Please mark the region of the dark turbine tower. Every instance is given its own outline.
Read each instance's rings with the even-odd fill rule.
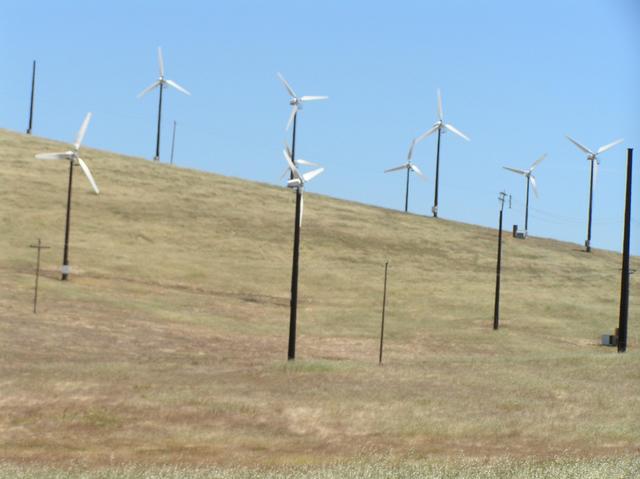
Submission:
[[[290,314],[288,353],[288,360],[295,360],[297,315],[298,264],[299,254],[300,232],[300,225],[302,214],[302,191],[304,182],[311,178],[305,178],[297,173],[295,155],[297,117],[298,111],[302,109],[303,102],[328,99],[328,96],[305,96],[299,97],[281,74],[277,74],[291,97],[289,103],[292,107],[291,113],[286,128],[287,131],[293,122],[292,145],[290,156],[290,180],[287,186],[296,189],[296,217],[294,227],[294,244],[293,251]],[[285,158],[289,152],[285,150]]]
[[[590,182],[589,199],[588,214],[587,237],[585,244],[586,253],[591,251],[592,209],[593,211],[593,190],[597,176],[599,162],[598,155],[605,152],[623,141],[623,139],[620,139],[599,148],[595,153],[567,135],[566,138],[578,147],[582,151],[587,154],[587,160],[591,161],[590,170]]]
[[[69,161],[69,173],[66,214],[65,233],[62,272],[61,280],[67,280],[70,273],[69,258],[68,254],[69,250],[70,222],[70,215],[72,192],[72,188],[73,170],[74,166],[79,165],[89,181],[96,194],[99,194],[99,190],[87,165],[79,156],[79,149],[87,129],[92,114],[88,112],[78,133],[72,150],[60,153],[44,153],[35,155],[35,158],[42,160],[65,160]]]
[[[164,66],[161,48],[158,47],[159,76],[158,80],[141,92],[138,96],[138,99],[157,87],[159,87],[159,100],[158,109],[157,126],[156,149],[154,160],[159,162],[160,158],[160,142],[161,120],[163,92],[165,85],[170,86],[187,95],[191,95],[188,91],[175,82],[164,77]]]

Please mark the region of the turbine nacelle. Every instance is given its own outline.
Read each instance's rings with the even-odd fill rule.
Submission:
[[[287,181],[287,187],[290,188],[302,188],[304,184],[302,180],[299,178],[294,178]]]

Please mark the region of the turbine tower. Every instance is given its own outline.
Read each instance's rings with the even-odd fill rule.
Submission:
[[[412,163],[412,159],[413,151],[417,142],[417,139],[413,139],[411,143],[409,151],[407,157],[407,162],[401,165],[385,170],[384,173],[387,173],[401,170],[406,168],[406,179],[405,202],[405,207],[404,211],[407,212],[408,210],[409,184],[410,172],[413,171],[418,174],[421,179],[426,180],[425,176],[420,169],[416,165]]]
[[[566,138],[579,148],[582,151],[587,154],[587,160],[591,162],[590,169],[590,186],[589,201],[588,216],[587,237],[585,244],[586,252],[591,252],[591,247],[592,212],[593,192],[593,188],[596,180],[599,162],[598,155],[599,155],[610,149],[623,141],[622,138],[601,147],[595,152],[592,151],[572,138],[566,135]]]
[[[294,227],[294,243],[291,292],[290,309],[289,341],[288,346],[288,359],[291,360],[295,359],[296,328],[297,318],[297,293],[298,271],[298,256],[300,236],[300,226],[299,222],[301,217],[302,189],[296,187],[296,221]],[[292,142],[291,155],[290,153],[291,165],[295,168],[291,168],[290,181],[296,179],[295,167],[296,163],[295,157],[296,135],[297,117],[298,111],[302,109],[303,103],[307,101],[311,101],[328,99],[328,96],[303,96],[299,97],[285,79],[282,74],[278,73],[277,74],[291,98],[289,102],[292,108],[285,130],[288,130],[293,122]]]
[[[62,275],[61,280],[67,280],[70,272],[68,252],[69,246],[70,224],[70,215],[72,188],[73,166],[79,165],[87,178],[96,194],[99,194],[99,190],[88,167],[79,155],[79,149],[91,118],[92,114],[88,112],[78,133],[72,150],[60,153],[44,153],[35,155],[35,159],[46,160],[65,160],[69,161],[69,174],[67,198],[66,220],[63,259],[63,264],[61,269]]]
[[[535,169],[546,157],[546,153],[539,158],[526,170],[519,169],[508,167],[502,167],[505,169],[518,174],[525,176],[526,180],[526,195],[525,218],[525,238],[528,234],[528,219],[529,197],[529,188],[530,184],[533,189],[535,196],[538,197],[537,187],[535,178],[532,173]]]
[[[438,134],[437,139],[436,162],[435,189],[434,200],[434,204],[432,208],[432,213],[434,217],[438,217],[438,198],[439,176],[440,150],[441,134],[445,133],[448,130],[468,141],[471,141],[467,136],[450,124],[444,123],[443,113],[441,93],[439,89],[437,90],[438,106],[438,121],[427,131],[417,138],[416,143],[421,141],[436,131]]]
[[[164,73],[164,63],[161,49],[159,46],[158,49],[159,78],[151,85],[141,92],[137,97],[140,98],[157,87],[159,87],[159,99],[158,110],[157,131],[155,161],[160,161],[160,141],[161,119],[163,92],[165,85],[170,86],[187,95],[192,95],[188,91],[173,81],[165,78]]]

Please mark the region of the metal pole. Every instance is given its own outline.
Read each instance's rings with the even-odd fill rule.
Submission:
[[[527,187],[526,190],[526,197],[525,218],[525,237],[529,236],[528,235],[528,216],[529,198],[530,180],[529,176],[526,176]]]
[[[410,168],[407,168],[406,184],[405,201],[405,214],[408,210],[408,206],[409,188],[409,182]]]
[[[173,126],[172,142],[171,151],[170,164],[172,164],[173,166],[174,154],[175,139],[176,131],[176,122],[174,119]]]
[[[37,258],[36,275],[35,279],[34,298],[33,313],[35,314],[37,311],[38,286],[39,280],[40,263],[41,249],[47,249],[50,247],[41,245],[41,240],[39,237],[37,245],[30,245],[31,248],[37,248]]]
[[[591,238],[592,218],[592,207],[593,191],[594,169],[594,161],[598,161],[594,159],[591,160],[590,179],[590,190],[589,201],[588,222],[587,239],[585,243],[586,252],[591,252],[590,242]]]
[[[160,160],[160,143],[161,121],[161,114],[162,104],[163,88],[164,82],[160,80],[159,91],[159,102],[158,113],[157,132],[156,149],[156,153],[154,158],[155,162]]]
[[[434,205],[432,209],[433,217],[437,218],[438,214],[438,199],[439,171],[440,149],[441,132],[441,128],[438,128],[437,146],[436,165],[435,189],[434,201]]]
[[[619,353],[625,352],[627,344],[627,332],[629,303],[630,257],[630,236],[631,230],[630,226],[631,214],[632,176],[633,149],[629,148],[627,151],[627,171],[626,194],[624,235],[623,246],[623,256],[621,286],[621,293],[619,323],[618,343],[617,348]]]
[[[502,192],[500,196],[501,205],[499,215],[498,242],[497,264],[496,273],[495,304],[494,302],[494,316],[493,329],[496,330],[499,328],[499,309],[500,291],[501,269],[501,260],[502,238],[503,210],[506,193]]]
[[[382,311],[381,330],[380,337],[379,360],[379,365],[382,365],[383,346],[385,318],[386,302],[387,283],[388,261],[385,264],[384,282],[383,299]]]
[[[30,135],[32,131],[32,122],[33,116],[34,98],[35,84],[36,66],[36,60],[33,61],[32,76],[31,91],[30,104],[29,125],[26,133]]]
[[[292,268],[290,311],[289,339],[288,346],[288,360],[295,360],[296,336],[297,308],[298,272],[300,233],[301,194],[300,189],[296,189],[296,207],[295,214],[294,237]],[[295,145],[296,135],[297,113],[294,115],[293,126],[292,153],[292,161],[295,165]]]
[[[62,275],[61,280],[67,280],[70,271],[69,264],[68,251],[69,245],[70,223],[71,198],[72,196],[72,180],[73,174],[74,160],[71,160],[70,163],[68,189],[67,207],[66,216],[65,234],[64,247],[63,258]]]

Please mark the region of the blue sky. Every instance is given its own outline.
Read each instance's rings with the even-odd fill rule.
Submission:
[[[139,99],[135,96],[157,78],[156,48],[163,47],[166,75],[192,92],[191,98],[169,90],[164,102],[162,156],[168,162],[173,119],[178,122],[175,159],[177,165],[275,184],[284,166],[281,143],[291,135],[283,130],[289,113],[288,96],[275,75],[280,70],[299,94],[331,96],[327,102],[308,103],[299,117],[297,156],[323,164],[327,171],[308,186],[310,191],[389,208],[403,209],[404,174],[382,174],[383,170],[404,162],[411,140],[437,121],[436,88],[442,89],[445,119],[472,138],[470,143],[449,133],[442,138],[439,211],[442,218],[496,227],[499,191],[506,189],[513,197],[512,209],[506,211],[505,225],[523,224],[525,180],[500,168],[505,165],[524,169],[545,152],[549,157],[536,169],[541,198],[531,197],[529,233],[583,244],[586,234],[589,169],[583,154],[563,137],[566,133],[593,149],[622,137],[626,141],[603,155],[594,198],[593,248],[621,250],[626,149],[640,144],[640,3],[634,0],[385,2],[325,1],[132,2],[128,1],[91,2],[61,1],[7,2],[0,18],[0,127],[21,131],[26,130],[32,59],[39,61],[33,134],[71,142],[87,110],[95,113],[85,141],[90,146],[147,158],[154,156],[157,93]],[[435,135],[417,146],[413,160],[428,176],[426,183],[412,177],[410,211],[429,216],[434,197]],[[640,158],[636,158],[632,251],[640,255]]]

